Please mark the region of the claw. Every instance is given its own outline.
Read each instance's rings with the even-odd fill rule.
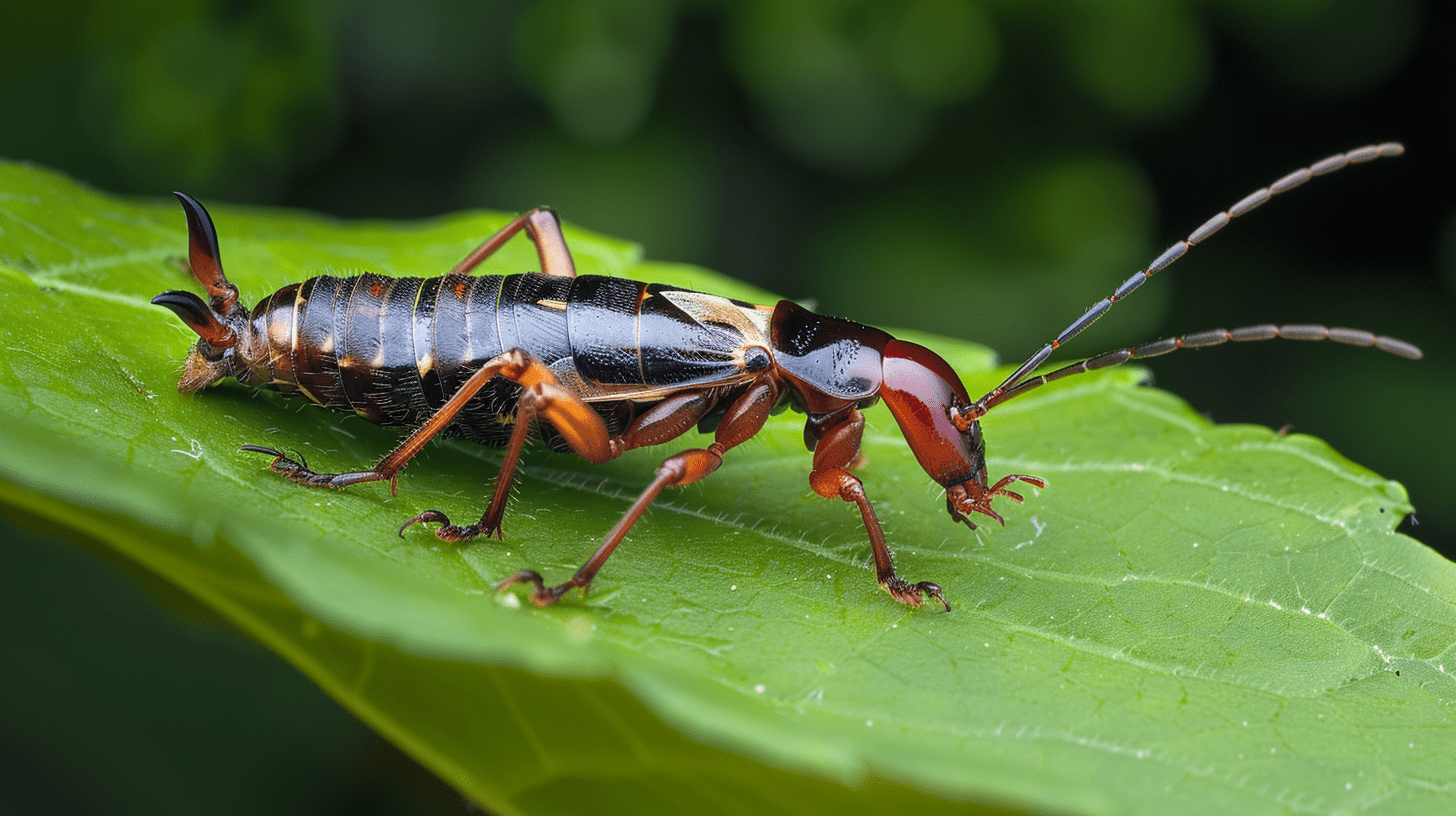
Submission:
[[[495,585],[495,591],[499,592],[517,583],[528,583],[534,585],[535,589],[530,596],[531,602],[538,607],[545,607],[555,604],[568,590],[579,585],[585,595],[588,584],[577,584],[574,579],[556,587],[548,588],[544,586],[544,580],[540,574],[533,570],[522,570]]]
[[[544,588],[544,580],[540,574],[533,570],[522,570],[499,582],[494,586],[494,590],[498,592],[518,583],[532,583],[536,588],[536,592],[541,592]]]
[[[253,452],[273,456],[277,459],[286,459],[286,456],[281,452],[274,449],[256,445],[249,444],[245,444],[239,447],[239,452]]]
[[[259,453],[274,457],[274,461],[269,466],[272,471],[298,482],[303,482],[317,475],[308,468],[305,458],[298,454],[296,460],[275,449],[249,444],[241,445],[238,451]]]
[[[478,524],[462,526],[452,524],[447,515],[437,510],[426,510],[405,522],[399,530],[399,536],[403,538],[405,530],[417,524],[428,523],[437,523],[442,525],[433,532],[439,540],[453,543],[463,543],[475,538],[483,532],[488,535],[494,531],[482,529]]]
[[[448,517],[439,511],[433,510],[428,510],[418,514],[407,521],[400,527],[398,533],[400,538],[404,538],[404,532],[412,526],[422,523],[439,523],[443,525],[450,525]]]
[[[942,604],[946,612],[951,612],[951,606],[945,598],[939,585],[932,582],[924,581],[913,584],[895,576],[880,585],[895,599],[905,605],[913,608],[921,606],[924,602],[925,596],[933,597]]]
[[[916,589],[929,595],[941,602],[946,612],[951,612],[951,606],[944,597],[941,588],[935,583],[923,581],[915,585]]]

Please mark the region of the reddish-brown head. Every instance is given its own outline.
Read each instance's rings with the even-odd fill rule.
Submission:
[[[990,487],[985,462],[985,445],[978,422],[967,423],[963,431],[952,419],[951,409],[964,409],[972,405],[967,391],[954,371],[939,355],[919,345],[896,339],[886,345],[883,352],[883,381],[880,392],[922,468],[946,489],[948,510],[953,519],[975,528],[969,517],[974,512],[1005,522],[991,507],[991,499],[1001,494],[1019,503],[1023,497],[1004,488],[1012,481],[1023,481],[1044,487],[1042,480],[1021,476],[1009,477]]]

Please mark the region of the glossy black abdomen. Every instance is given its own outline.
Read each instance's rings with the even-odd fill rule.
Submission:
[[[267,385],[284,393],[302,395],[328,408],[353,412],[382,425],[421,425],[487,361],[515,347],[527,351],[557,372],[566,387],[575,389],[604,417],[611,432],[619,432],[643,404],[652,404],[675,389],[716,383],[741,372],[734,362],[743,338],[740,333],[682,308],[710,297],[618,278],[587,276],[571,278],[533,274],[502,276],[451,275],[426,279],[366,274],[350,278],[318,277],[280,290],[253,310],[256,330],[270,345]],[[510,437],[519,385],[498,377],[489,382],[445,430],[483,444],[502,446]]]

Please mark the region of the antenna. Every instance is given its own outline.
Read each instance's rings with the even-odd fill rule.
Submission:
[[[1325,175],[1352,165],[1403,154],[1403,145],[1389,141],[1337,154],[1288,174],[1268,186],[1251,193],[1226,210],[1216,215],[1161,254],[1146,268],[1127,279],[1110,296],[1093,305],[1049,343],[1026,360],[1005,381],[964,409],[952,409],[952,419],[963,431],[994,406],[1056,379],[1123,363],[1131,359],[1161,355],[1178,349],[1216,345],[1231,341],[1239,342],[1274,339],[1325,340],[1375,348],[1412,359],[1419,359],[1423,353],[1411,343],[1361,330],[1303,324],[1254,326],[1231,330],[1218,329],[1123,348],[1035,377],[1028,376],[1056,350],[1090,326],[1119,301],[1127,297],[1143,283],[1228,224],[1233,218],[1246,214],[1278,195],[1296,188],[1312,178]]]

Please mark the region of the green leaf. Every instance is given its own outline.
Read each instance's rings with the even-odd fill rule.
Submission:
[[[940,582],[955,611],[905,610],[877,589],[857,511],[809,491],[800,417],[782,414],[704,483],[667,494],[630,535],[586,596],[540,611],[490,586],[522,567],[561,581],[586,557],[668,452],[700,441],[635,452],[602,466],[541,450],[529,450],[500,541],[447,547],[419,529],[395,536],[401,521],[431,506],[463,520],[480,513],[501,454],[455,440],[431,445],[399,480],[398,497],[379,484],[332,492],[306,489],[268,473],[266,458],[236,452],[243,442],[297,449],[321,469],[354,469],[379,459],[400,432],[229,383],[186,398],[173,389],[191,334],[149,297],[191,284],[175,262],[186,252],[183,217],[174,203],[113,200],[45,171],[9,163],[0,176],[0,500],[91,534],[199,597],[291,661],[352,710],[477,801],[503,813],[693,811],[708,813],[903,810],[923,806],[1087,813],[1247,812],[1440,812],[1456,806],[1452,720],[1456,577],[1451,564],[1393,529],[1409,508],[1402,488],[1344,460],[1317,439],[1246,426],[1213,426],[1171,395],[1138,386],[1135,369],[1075,378],[1000,407],[984,421],[992,474],[1033,473],[1051,482],[1020,505],[997,503],[1008,524],[970,532],[946,519],[939,490],[920,470],[884,409],[871,410],[862,474],[907,579]],[[214,206],[226,270],[250,301],[324,270],[419,274],[446,269],[505,218],[465,213],[426,223],[340,223],[305,214]],[[656,280],[764,302],[768,297],[698,269],[641,263],[632,245],[568,229],[580,272]],[[996,382],[986,351],[944,339],[915,338],[945,353],[975,392]],[[532,247],[513,240],[486,271],[517,272],[534,266]]]

